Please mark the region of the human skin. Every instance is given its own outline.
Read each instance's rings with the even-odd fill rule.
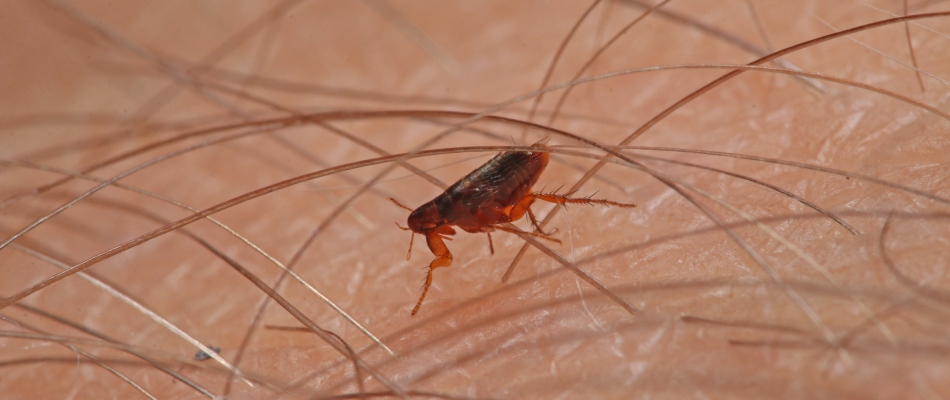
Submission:
[[[267,294],[236,269],[243,268],[272,287],[282,272],[263,256],[209,220],[201,220],[120,253],[85,270],[141,303],[202,343],[214,346],[245,375],[245,383],[213,360],[193,361],[197,347],[75,275],[61,279],[4,309],[0,388],[4,398],[134,398],[142,393],[102,366],[51,339],[92,337],[29,310],[43,310],[111,337],[208,390],[232,398],[316,398],[400,390],[415,398],[440,395],[464,398],[685,398],[941,398],[950,396],[946,358],[947,221],[948,43],[948,16],[915,19],[909,29],[919,71],[914,73],[904,23],[891,24],[798,50],[762,67],[803,70],[870,86],[861,88],[827,80],[805,80],[771,70],[749,70],[684,104],[643,131],[630,145],[716,151],[784,160],[844,171],[848,176],[737,158],[643,150],[624,152],[691,198],[630,164],[608,164],[576,193],[640,205],[635,209],[576,206],[559,211],[549,224],[563,244],[542,242],[639,311],[634,314],[549,255],[531,248],[505,283],[500,281],[525,240],[506,233],[493,234],[495,254],[490,257],[485,236],[461,232],[447,243],[455,262],[439,270],[418,315],[410,316],[432,255],[418,239],[407,262],[406,211],[386,200],[391,196],[413,208],[427,202],[498,150],[428,156],[409,160],[416,172],[390,162],[297,184],[236,205],[212,216],[287,265],[317,227],[323,228],[294,264],[294,270],[392,348],[393,358],[296,281],[284,281],[276,292],[311,322],[343,339],[367,365],[356,377],[352,361],[279,305],[269,304],[248,342],[242,345]],[[157,163],[118,181],[201,210],[293,177],[378,156],[412,151],[465,118],[442,115],[304,119],[302,115],[340,110],[481,112],[539,88],[558,48],[591,2],[303,2],[273,12],[264,2],[89,2],[63,6],[28,2],[3,4],[0,74],[0,155],[4,162],[0,190],[3,200],[62,178],[62,174],[8,163],[17,160],[76,173],[111,157],[199,129],[280,117],[298,124],[218,143]],[[576,85],[553,123],[549,117],[562,90],[546,92],[533,122],[612,147],[697,89],[767,54],[842,30],[905,14],[902,2],[829,2],[825,1],[673,1],[632,27],[596,60],[584,77],[656,66],[692,65],[688,68],[635,72]],[[178,206],[118,187],[107,186],[0,249],[0,295],[8,298],[61,271],[26,248],[71,266],[192,214]],[[604,152],[563,136],[514,122],[482,119],[425,147],[519,146],[547,138],[552,148],[587,152],[595,159],[557,154],[535,188],[572,187]],[[596,6],[566,48],[548,85],[566,83],[604,42],[647,10],[633,3],[606,1]],[[77,345],[158,398],[201,398],[203,394],[153,365],[96,341]],[[45,193],[25,196],[0,208],[4,239],[98,184],[74,179]],[[156,157],[246,130],[240,128],[183,140],[89,171],[106,180]],[[647,156],[700,164],[766,182],[810,201],[853,227],[857,234],[788,196],[720,173],[654,160]],[[489,113],[526,121],[534,96]],[[909,14],[946,11],[943,2],[910,2]],[[366,183],[392,165],[394,169],[341,209]],[[747,213],[760,227],[691,187]],[[222,50],[215,50],[243,28],[250,32]],[[554,206],[538,203],[532,208],[543,218]],[[155,97],[173,87],[174,96]]]

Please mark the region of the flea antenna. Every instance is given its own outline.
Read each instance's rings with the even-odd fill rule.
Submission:
[[[388,199],[398,206],[411,212],[414,210],[404,205],[393,198],[388,198]],[[407,230],[409,229],[404,229]]]

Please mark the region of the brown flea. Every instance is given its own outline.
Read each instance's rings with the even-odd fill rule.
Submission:
[[[454,226],[471,233],[487,233],[490,251],[494,255],[490,233],[496,230],[526,234],[559,243],[559,240],[541,230],[530,207],[536,200],[560,204],[596,204],[632,208],[637,205],[587,197],[579,198],[568,197],[574,192],[565,194],[530,192],[549,162],[550,154],[544,150],[544,145],[539,143],[534,145],[539,151],[512,151],[500,153],[484,164],[458,181],[437,197],[414,210],[403,205],[394,199],[389,199],[401,207],[412,211],[408,218],[408,228],[399,227],[425,236],[428,247],[436,257],[430,264],[421,296],[412,311],[412,316],[417,313],[432,282],[434,269],[451,265],[453,257],[443,241],[456,233]],[[507,227],[501,224],[517,221],[526,214],[528,215],[535,232],[527,232]]]

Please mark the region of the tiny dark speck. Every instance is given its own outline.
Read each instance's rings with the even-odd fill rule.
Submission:
[[[203,361],[207,360],[211,358],[211,356],[205,352],[201,350],[200,350],[195,354],[194,359],[196,361]],[[221,348],[220,347],[216,347],[209,345],[206,346],[216,353],[220,354],[221,350]]]

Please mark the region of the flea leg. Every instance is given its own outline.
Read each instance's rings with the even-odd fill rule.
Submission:
[[[518,220],[522,218],[527,211],[529,211],[532,204],[536,199],[533,195],[529,194],[524,197],[517,202],[511,209],[508,213],[509,218],[509,222],[513,222]]]
[[[530,207],[536,199],[533,194],[529,194],[517,202],[508,213],[510,221],[516,221],[522,218],[526,213],[528,214],[532,224],[537,231],[538,232],[526,232],[518,230],[512,230],[499,226],[495,226],[495,228],[513,233],[524,233],[533,236],[560,243],[558,239],[553,238],[550,234],[542,231],[531,211]],[[554,231],[551,232],[553,235]]]
[[[560,240],[551,236],[538,233],[534,232],[528,232],[517,229],[508,228],[503,226],[494,226],[494,228],[500,230],[516,234],[524,234],[535,237],[555,242],[560,244],[561,242]]]
[[[535,230],[543,235],[550,236],[557,232],[557,229],[554,229],[549,232],[544,232],[539,225],[535,216],[529,206],[526,211],[529,217],[530,222]]]
[[[413,233],[412,232],[411,236],[409,248],[407,253],[407,257],[406,259],[408,262],[411,256],[411,253],[414,241],[414,238],[415,234]]]
[[[492,241],[491,237],[490,232],[486,232],[488,239],[489,246],[490,250],[490,253],[493,257],[494,253],[494,250]]]
[[[428,247],[436,257],[430,264],[427,276],[420,299],[412,311],[413,316],[417,313],[425,297],[433,279],[433,270],[440,267],[447,267],[451,265],[453,257],[444,243],[443,238],[439,233],[431,232],[426,236]]]
[[[528,196],[537,199],[561,205],[572,204],[579,204],[594,205],[596,204],[608,206],[615,206],[625,208],[634,208],[638,205],[629,203],[621,203],[603,199],[594,199],[590,197],[585,197],[575,198],[569,197],[573,192],[565,194],[547,193],[533,193]]]

